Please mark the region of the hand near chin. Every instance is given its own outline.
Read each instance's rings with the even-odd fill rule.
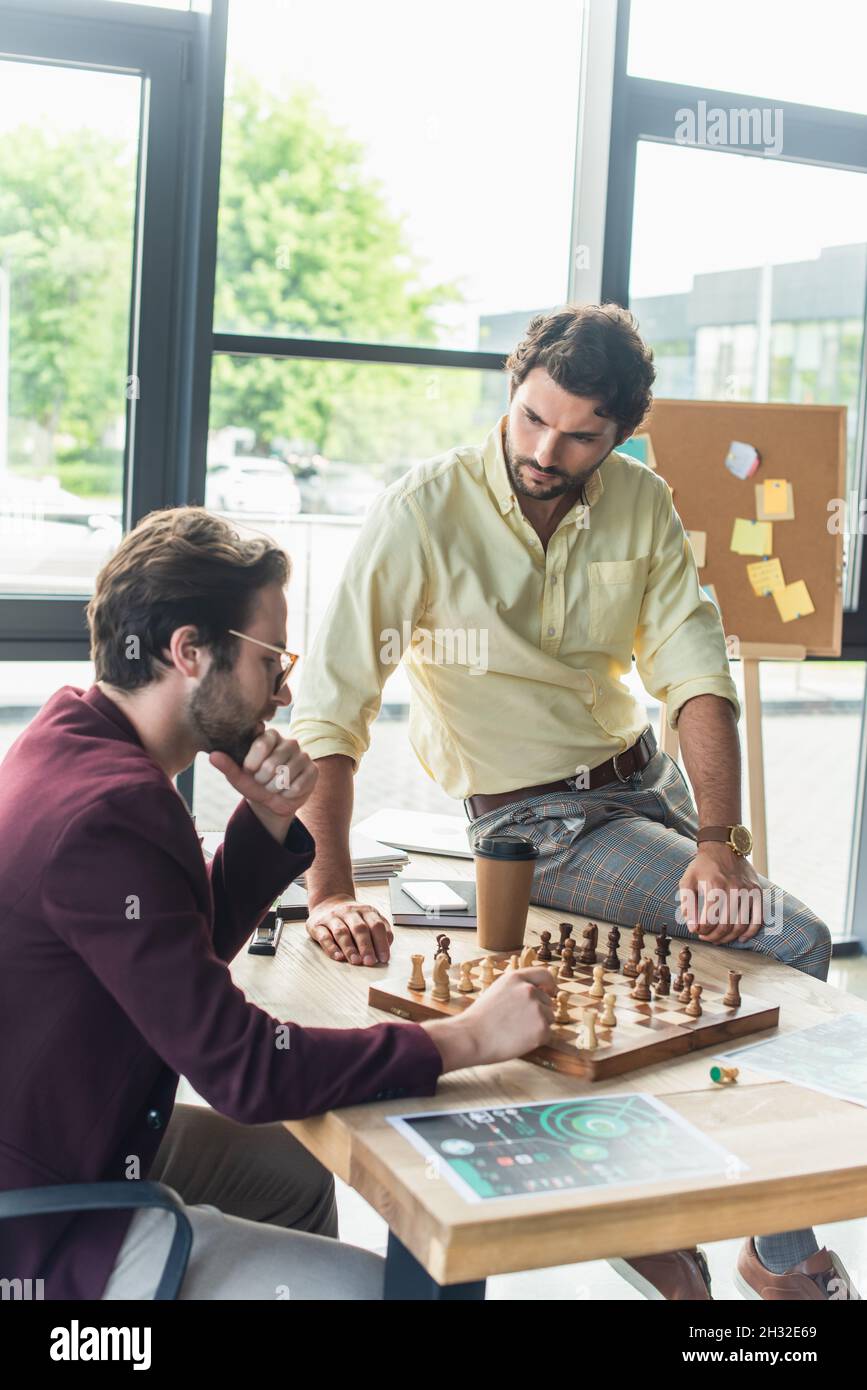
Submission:
[[[240,767],[227,753],[211,752],[209,761],[247,802],[269,831],[280,841],[284,838],[289,824],[314,789],[319,771],[295,740],[283,738],[275,728],[269,728],[253,741]]]

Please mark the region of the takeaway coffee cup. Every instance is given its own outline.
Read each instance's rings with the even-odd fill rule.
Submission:
[[[522,949],[535,862],[539,851],[529,840],[492,835],[480,837],[474,844],[474,853],[477,893],[477,931],[480,948],[495,951],[518,951]]]

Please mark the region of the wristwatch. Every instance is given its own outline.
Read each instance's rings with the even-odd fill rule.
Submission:
[[[699,844],[706,841],[725,843],[736,854],[742,857],[749,855],[753,847],[753,838],[749,829],[744,824],[735,824],[728,826],[711,826],[703,827],[699,830],[696,839]]]

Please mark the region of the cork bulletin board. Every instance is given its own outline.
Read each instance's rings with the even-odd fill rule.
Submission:
[[[803,645],[810,656],[837,656],[841,651],[843,535],[829,532],[829,500],[845,497],[846,407],[667,400],[656,400],[640,432],[649,434],[657,471],[672,486],[674,506],[687,530],[704,534],[705,564],[698,569],[701,585],[712,585],[721,609],[725,633],[746,643]],[[772,519],[772,547],[767,558],[778,558],[787,587],[803,580],[815,611],[784,622],[773,595],[755,593],[746,565],[764,560],[763,554],[737,554],[730,548],[735,520],[769,519],[755,490],[769,480],[785,480],[791,487],[793,519]],[[751,445],[761,458],[753,475],[739,479],[724,464],[734,440]]]

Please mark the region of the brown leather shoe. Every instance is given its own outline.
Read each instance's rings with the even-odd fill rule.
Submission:
[[[694,1247],[690,1249],[679,1250],[629,1259],[609,1259],[609,1264],[647,1299],[673,1301],[683,1300],[708,1301],[712,1300],[710,1275],[704,1252]]]
[[[782,1274],[774,1274],[762,1264],[755,1249],[754,1240],[750,1237],[741,1249],[738,1256],[734,1281],[740,1293],[747,1299],[760,1299],[773,1301],[822,1300],[828,1301],[861,1300],[838,1255],[824,1247]]]

